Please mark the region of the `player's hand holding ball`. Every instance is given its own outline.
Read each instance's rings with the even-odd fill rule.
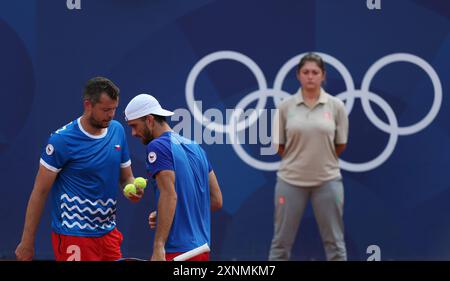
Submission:
[[[142,197],[144,193],[144,190],[147,184],[147,180],[141,177],[139,177],[135,179],[133,184],[127,184],[123,190],[124,195],[131,201],[134,202],[138,202]]]
[[[137,188],[144,189],[145,189],[147,185],[147,180],[142,177],[138,177],[134,179],[134,184]]]

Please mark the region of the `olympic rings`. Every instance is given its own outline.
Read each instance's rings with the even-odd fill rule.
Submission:
[[[361,99],[362,107],[369,120],[379,129],[390,135],[387,145],[380,155],[369,161],[362,163],[351,163],[340,159],[340,167],[345,170],[355,172],[369,171],[383,164],[393,152],[399,136],[414,134],[424,129],[434,120],[440,109],[442,101],[442,87],[441,82],[435,70],[423,59],[415,55],[404,53],[396,53],[385,56],[374,63],[368,70],[364,76],[360,90],[355,89],[354,82],[350,73],[347,69],[339,60],[325,53],[317,53],[323,58],[325,62],[333,66],[342,76],[346,86],[346,91],[335,96],[345,102],[346,112],[350,114],[356,98]],[[283,83],[287,75],[298,63],[305,53],[296,56],[286,62],[279,70],[274,81],[273,89],[268,89],[266,79],[262,71],[256,63],[248,57],[240,53],[232,51],[218,51],[204,57],[194,65],[188,76],[185,89],[187,104],[196,121],[203,125],[207,124],[209,129],[232,136],[254,124],[260,116],[262,110],[266,105],[268,97],[273,97],[276,107],[281,100],[291,95],[282,90]],[[209,64],[215,61],[224,59],[233,60],[241,63],[248,67],[255,77],[257,81],[259,89],[247,95],[237,104],[236,109],[244,110],[248,105],[257,100],[256,108],[247,119],[239,121],[238,111],[234,111],[227,125],[211,122],[205,117],[195,104],[194,89],[196,79],[202,70]],[[407,62],[417,65],[425,71],[432,81],[434,92],[433,103],[430,110],[426,116],[418,122],[412,125],[400,127],[394,112],[387,102],[378,95],[370,91],[371,81],[381,68],[393,62]],[[234,150],[245,163],[259,170],[273,171],[278,169],[280,162],[265,162],[254,158],[246,152],[239,142],[232,144]],[[389,123],[387,124],[376,116],[369,102],[375,102],[386,114]]]

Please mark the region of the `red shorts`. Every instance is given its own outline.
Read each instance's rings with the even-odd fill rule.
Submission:
[[[188,261],[209,261],[209,252],[207,252],[193,257],[187,260]],[[166,259],[167,261],[171,261],[177,256],[183,254],[183,252],[179,252],[175,253],[166,253]]]
[[[91,237],[69,236],[52,232],[52,243],[55,257],[57,261],[114,261],[122,258],[121,250],[120,247],[123,240],[123,237],[120,231],[116,228],[105,235],[100,237]]]

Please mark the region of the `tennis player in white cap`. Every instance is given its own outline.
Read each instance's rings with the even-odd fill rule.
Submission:
[[[142,143],[147,146],[146,155],[147,171],[150,177],[155,178],[157,187],[156,196],[157,202],[157,211],[152,212],[149,217],[150,228],[156,228],[151,260],[171,260],[175,257],[206,244],[211,246],[210,231],[210,212],[222,208],[222,194],[215,174],[204,150],[196,143],[181,136],[173,131],[166,121],[166,117],[173,115],[173,112],[163,109],[159,103],[153,96],[146,94],[140,94],[133,98],[128,104],[125,110],[125,118],[132,130],[132,135],[141,139]],[[197,261],[209,261],[209,252],[205,252],[190,259]]]

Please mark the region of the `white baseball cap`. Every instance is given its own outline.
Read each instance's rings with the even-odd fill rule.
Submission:
[[[125,109],[125,117],[126,121],[138,119],[139,118],[151,114],[162,116],[172,116],[174,113],[170,111],[163,109],[160,105],[156,98],[148,94],[139,94],[131,100],[128,104]]]

